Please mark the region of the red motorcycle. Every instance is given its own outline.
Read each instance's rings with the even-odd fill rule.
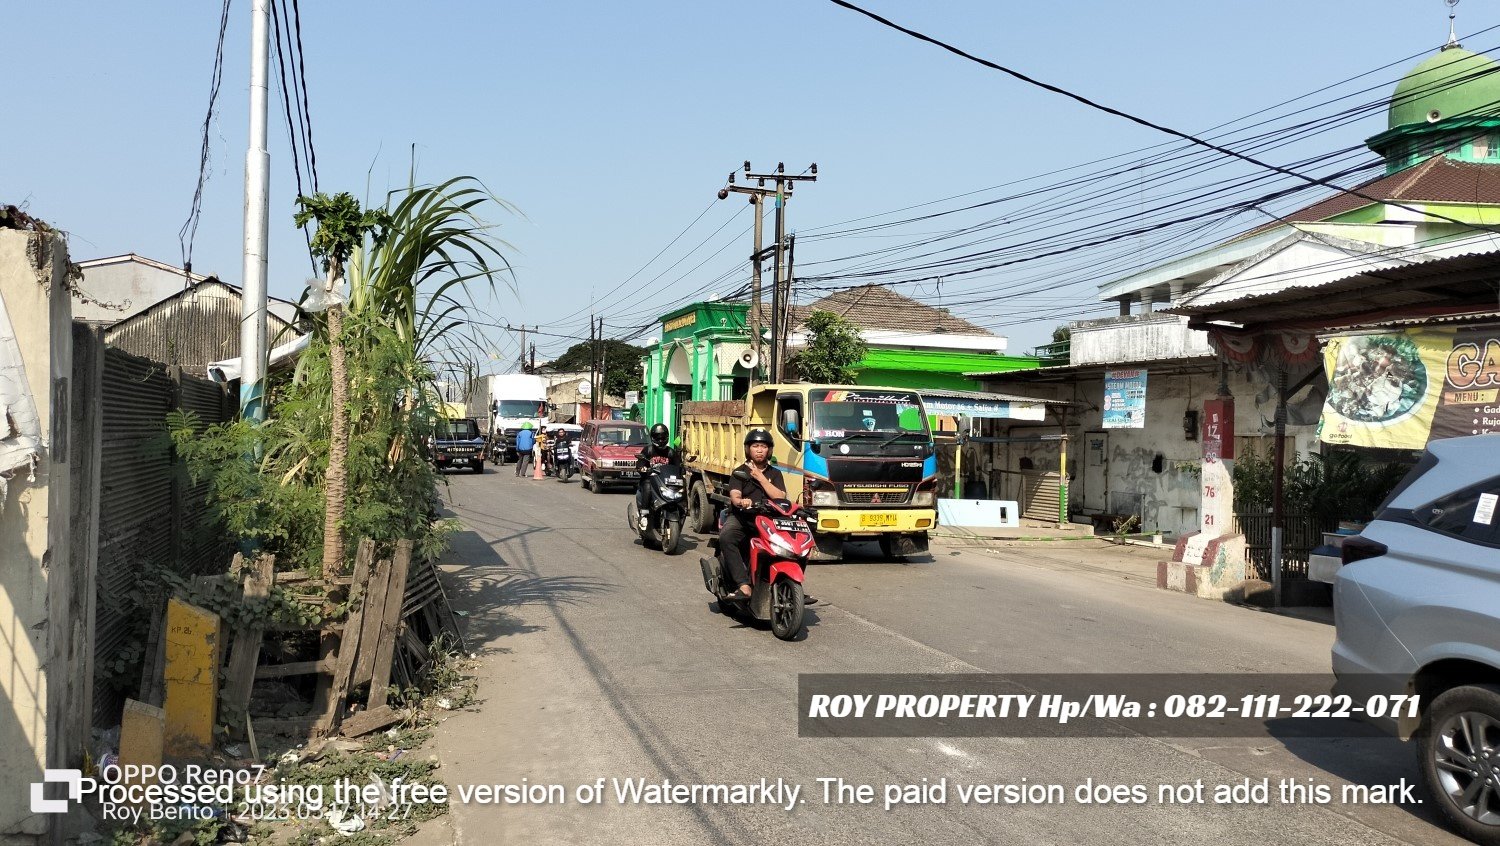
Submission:
[[[768,500],[764,505],[742,510],[742,514],[753,517],[753,530],[750,534],[747,562],[751,578],[752,596],[743,602],[725,599],[737,591],[737,585],[728,582],[718,538],[711,538],[709,543],[716,551],[714,557],[700,559],[705,586],[717,599],[721,613],[736,616],[742,609],[756,620],[769,621],[774,635],[781,640],[792,640],[802,631],[805,606],[803,585],[805,565],[815,546],[812,534],[812,525],[815,515],[810,509],[786,500]]]

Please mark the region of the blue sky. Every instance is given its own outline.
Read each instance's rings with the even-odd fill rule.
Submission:
[[[587,334],[582,310],[640,268],[710,205],[726,174],[748,158],[761,170],[783,161],[797,173],[816,160],[820,180],[799,188],[788,213],[792,230],[807,230],[1042,174],[1161,142],[1163,137],[951,56],[821,0],[657,2],[305,2],[301,3],[312,121],[322,188],[376,196],[405,182],[412,144],[422,180],[474,174],[525,216],[495,213],[521,288],[483,303],[495,322],[538,324],[558,335]],[[0,202],[17,203],[68,232],[75,260],[130,252],[180,264],[178,234],[192,198],[220,4],[150,0],[144,3],[66,2],[7,4],[0,48],[11,70],[3,99],[7,130],[0,153]],[[907,2],[868,0],[868,8],[1002,64],[1185,131],[1198,131],[1443,43],[1447,9],[1437,0],[1079,3]],[[212,127],[210,177],[194,251],[194,268],[239,284],[249,0],[233,0],[219,113]],[[749,243],[745,205],[732,199],[709,210],[675,246],[601,306],[612,332],[641,323],[698,288],[729,291],[738,282]],[[1010,336],[1017,353],[1044,341],[1070,305],[1087,306],[1091,284],[1071,276],[1067,289],[975,305],[961,282],[902,289],[934,303],[947,296],[955,310]],[[294,299],[310,272],[301,234],[290,225],[295,186],[279,100],[273,95],[271,293]],[[1383,115],[1373,115],[1270,157],[1279,163],[1358,142],[1384,128]],[[799,242],[798,266],[866,250],[873,238]],[[1471,0],[1458,8],[1460,33],[1500,25],[1500,10]],[[560,353],[571,341],[544,335],[539,355]],[[496,355],[513,356],[514,339],[493,332]],[[1464,46],[1487,51],[1500,41],[1491,33]],[[908,228],[922,233],[950,228],[940,221]],[[1367,79],[1394,83],[1400,68]]]

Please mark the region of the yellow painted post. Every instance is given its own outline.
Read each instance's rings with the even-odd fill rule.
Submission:
[[[119,765],[124,766],[160,766],[163,762],[165,726],[165,712],[161,708],[131,699],[127,699],[124,706],[120,731]]]
[[[1060,476],[1059,497],[1060,501],[1058,523],[1060,529],[1068,523],[1068,481],[1067,458],[1068,435],[1064,432],[1060,441]]]
[[[216,713],[221,631],[220,620],[217,614],[173,598],[168,602],[166,633],[166,660],[164,669],[166,726],[165,750],[168,755],[184,757],[205,756],[211,753]]]

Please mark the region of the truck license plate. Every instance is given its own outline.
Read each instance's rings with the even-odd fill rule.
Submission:
[[[897,521],[897,515],[893,513],[867,513],[860,516],[860,525],[863,527],[892,527],[896,525]]]

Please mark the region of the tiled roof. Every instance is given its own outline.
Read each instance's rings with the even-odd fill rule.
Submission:
[[[1416,166],[1396,173],[1376,178],[1351,189],[1383,201],[1414,203],[1432,202],[1500,204],[1500,166],[1457,161],[1443,156],[1436,156]],[[1240,237],[1247,237],[1286,223],[1323,221],[1371,204],[1370,200],[1348,193],[1339,193],[1286,215],[1278,221],[1251,230]]]
[[[898,293],[888,287],[877,285],[867,285],[835,292],[807,306],[794,307],[794,320],[801,325],[815,311],[828,311],[838,314],[863,329],[900,331],[916,333],[946,333],[972,335],[992,335],[990,331],[947,312]]]

